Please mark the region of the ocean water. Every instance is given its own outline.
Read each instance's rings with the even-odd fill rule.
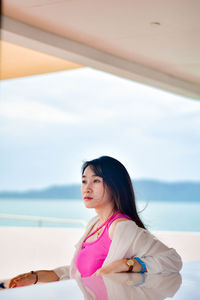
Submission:
[[[147,203],[140,201],[138,201],[137,205],[140,212],[140,216],[146,226],[150,230],[182,231],[191,231],[200,232],[200,203],[194,202],[160,202],[154,201]],[[10,214],[34,216],[52,217],[59,218],[79,219],[87,221],[96,214],[94,209],[87,209],[81,200],[62,200],[26,199],[21,200],[15,199],[0,199],[0,214]],[[0,226],[38,226],[38,222],[36,221],[13,220],[0,218]],[[44,222],[42,226],[49,227],[72,227],[72,226],[59,223],[54,223]],[[80,227],[82,225],[76,225]]]

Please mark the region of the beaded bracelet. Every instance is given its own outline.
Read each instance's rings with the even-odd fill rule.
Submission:
[[[36,280],[34,284],[36,284],[38,281],[38,276],[37,272],[33,271],[31,271],[31,274],[35,274],[36,276]]]

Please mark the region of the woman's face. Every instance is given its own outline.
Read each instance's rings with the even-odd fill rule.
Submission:
[[[102,177],[96,176],[94,172],[90,166],[88,166],[84,171],[82,178],[82,181],[81,192],[84,202],[85,206],[88,208],[98,208],[105,207],[110,204],[112,203],[110,192],[106,184],[104,184],[103,179]]]

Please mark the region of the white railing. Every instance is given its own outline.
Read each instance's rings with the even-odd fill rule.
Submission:
[[[33,216],[20,215],[4,214],[0,214],[0,220],[1,218],[5,219],[22,220],[33,221],[37,221],[38,223],[38,227],[42,227],[43,226],[43,222],[50,222],[55,223],[72,224],[80,224],[84,226],[85,227],[87,223],[83,220],[71,219],[55,218],[51,217]]]

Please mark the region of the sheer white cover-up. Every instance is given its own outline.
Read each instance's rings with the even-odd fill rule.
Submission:
[[[139,257],[143,260],[146,265],[147,270],[149,274],[168,273],[179,272],[182,266],[182,262],[181,258],[175,250],[166,246],[147,230],[141,228],[137,226],[135,222],[131,220],[126,220],[120,222],[116,225],[111,245],[107,256],[103,264],[105,266],[117,260],[124,258],[130,258],[135,256]],[[72,278],[81,275],[77,269],[75,264],[75,260],[76,256],[80,250],[84,239],[90,231],[92,227],[97,221],[99,219],[98,215],[90,220],[86,227],[85,233],[79,241],[75,246],[76,249],[70,266],[64,266],[54,269],[54,271],[58,276],[62,280]]]

